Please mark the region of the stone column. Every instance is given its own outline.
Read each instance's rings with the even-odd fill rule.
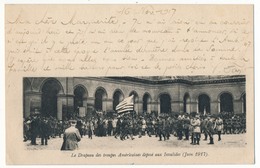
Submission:
[[[106,105],[106,110],[109,111],[113,111],[113,99],[107,99],[109,98],[105,99],[104,101]]]
[[[24,94],[24,98],[23,102],[24,100],[23,104],[24,108],[23,107],[24,111],[23,112],[24,116],[22,117],[26,118],[30,116],[30,102],[31,104],[30,96],[28,94],[24,93],[25,95]]]
[[[70,95],[58,94],[57,97],[57,118],[58,120],[62,120],[63,112],[69,113],[72,114],[74,113],[74,95]]]
[[[181,112],[181,108],[180,107],[182,102],[180,101],[171,101],[171,110],[174,112]],[[183,110],[182,109],[182,111],[183,111]]]
[[[160,115],[161,111],[160,106],[160,101],[158,101],[157,104],[158,115]]]
[[[195,112],[198,113],[198,103],[196,102],[192,102],[190,103],[191,107],[191,112]]]
[[[87,112],[91,112],[95,109],[95,105],[94,107],[95,103],[95,98],[93,97],[88,97],[87,102]]]
[[[139,103],[137,102],[135,102],[134,105],[134,111],[138,112],[139,108],[137,107],[139,107]]]
[[[136,112],[139,114],[143,112],[143,101],[138,101],[136,104],[138,109],[137,110]]]
[[[188,102],[186,104],[186,112],[190,114],[191,112],[191,104],[192,103]]]
[[[158,113],[158,106],[157,102],[150,102],[151,112],[153,111],[157,113]]]
[[[183,113],[184,111],[183,101],[179,101],[179,112]]]
[[[34,113],[36,109],[39,111],[41,111],[41,105],[42,93],[40,92],[26,92],[24,96],[24,116],[25,118],[29,117],[31,113]]]
[[[210,105],[210,113],[213,114],[218,114],[220,112],[220,108],[219,104],[221,104],[216,100],[215,100],[211,102]]]
[[[60,120],[62,119],[62,111],[63,101],[64,97],[62,96],[58,96],[57,101],[57,119]],[[65,101],[66,103],[66,100]]]
[[[104,112],[105,111],[106,113],[107,109],[106,104],[107,106],[106,98],[103,98],[102,101],[102,111]]]
[[[147,102],[147,113],[151,114],[149,113],[151,113],[152,106],[151,108],[152,104],[150,101],[148,104]]]
[[[84,96],[83,99],[83,107],[85,107],[85,115],[87,115],[87,107],[88,109],[87,102],[87,97]]]

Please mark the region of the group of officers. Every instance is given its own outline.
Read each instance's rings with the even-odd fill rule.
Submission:
[[[41,145],[47,145],[50,138],[55,138],[56,136],[66,138],[65,134],[68,129],[78,131],[76,138],[76,142],[86,135],[91,139],[93,135],[98,136],[113,136],[122,140],[130,139],[134,140],[134,136],[138,136],[140,138],[145,135],[158,137],[160,141],[165,140],[169,140],[171,136],[175,137],[179,140],[191,140],[191,145],[199,145],[202,137],[204,134],[204,140],[209,140],[209,144],[214,144],[214,134],[218,134],[218,141],[221,141],[221,134],[233,134],[246,132],[245,117],[241,117],[236,115],[229,116],[225,115],[219,115],[215,116],[211,115],[188,114],[188,113],[171,116],[166,114],[159,115],[158,117],[149,114],[145,115],[133,115],[133,112],[116,117],[94,117],[86,119],[78,118],[75,120],[58,121],[55,117],[43,117],[38,114],[34,114],[28,119],[24,121],[24,141],[31,140],[31,145],[36,145],[36,138],[41,137]]]
[[[126,115],[122,117],[118,118],[116,126],[115,138],[120,137],[121,140],[125,140],[130,137],[133,141],[133,136],[137,134],[139,138],[147,134],[150,138],[153,134],[154,136],[159,137],[159,141],[165,140],[169,140],[171,135],[177,136],[177,140],[191,140],[192,145],[200,145],[201,134],[204,134],[204,140],[209,140],[209,144],[214,144],[214,140],[213,135],[218,133],[218,141],[222,140],[221,139],[221,134],[223,130],[224,126],[221,117],[209,116],[211,115],[201,117],[201,116],[197,114],[194,116],[187,114],[184,115],[180,115],[175,118],[165,115],[160,116],[156,118],[149,117],[145,119],[145,118],[141,116],[138,119],[134,118],[130,115]]]

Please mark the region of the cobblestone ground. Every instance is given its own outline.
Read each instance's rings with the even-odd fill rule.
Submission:
[[[201,140],[199,145],[191,145],[189,141],[182,140],[178,140],[172,134],[169,140],[163,141],[159,141],[159,138],[154,136],[151,137],[145,136],[138,138],[138,136],[134,136],[135,140],[127,139],[122,141],[118,138],[117,140],[114,136],[102,137],[97,137],[93,136],[93,139],[89,139],[87,136],[83,136],[83,137],[79,143],[79,150],[90,149],[97,149],[104,148],[102,149],[117,148],[172,148],[170,147],[179,148],[212,148],[219,147],[223,148],[230,147],[242,147],[246,145],[245,141],[246,137],[245,134],[235,134],[231,135],[227,134],[228,135],[222,135],[222,140],[217,142],[217,135],[214,136],[214,140],[215,144],[213,145],[208,145],[209,141],[205,141]],[[40,145],[40,138],[37,138],[37,145],[30,145],[30,141],[24,142],[25,146],[28,150],[60,150],[63,140],[63,138],[55,137],[57,138],[50,138],[47,145]],[[202,140],[204,137],[202,135]]]

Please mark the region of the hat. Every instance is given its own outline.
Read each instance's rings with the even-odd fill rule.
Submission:
[[[74,124],[78,123],[77,122],[77,120],[69,120],[69,123]]]

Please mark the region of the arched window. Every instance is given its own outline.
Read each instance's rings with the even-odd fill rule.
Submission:
[[[220,96],[220,112],[233,112],[233,98],[231,94],[229,93],[222,93]]]
[[[113,110],[116,110],[116,107],[124,98],[123,94],[121,90],[116,90],[113,95]]]
[[[163,94],[161,94],[160,97],[160,112],[163,113],[170,113],[171,111],[171,99],[169,94],[165,93]]]
[[[190,113],[190,97],[188,93],[187,92],[184,96],[183,101],[183,112],[186,113]]]
[[[42,89],[41,114],[42,116],[51,117],[49,116],[56,117],[57,117],[57,94],[60,92],[61,88],[60,84],[56,81],[58,80],[50,79],[43,84]]]
[[[151,99],[150,95],[147,93],[145,93],[143,97],[143,113],[148,113],[146,112],[150,113],[151,111],[150,105]]]
[[[105,109],[104,100],[107,96],[105,89],[100,87],[100,88],[97,89],[95,93],[95,109],[98,111],[104,111]]]
[[[79,107],[83,107],[83,101],[85,94],[86,96],[86,91],[84,87],[80,86],[77,86],[74,90],[74,112],[75,110],[78,114],[79,110]]]
[[[210,113],[211,112],[210,109],[210,100],[209,96],[205,94],[201,94],[198,98],[198,109],[199,113],[204,113],[202,114],[206,113]]]

